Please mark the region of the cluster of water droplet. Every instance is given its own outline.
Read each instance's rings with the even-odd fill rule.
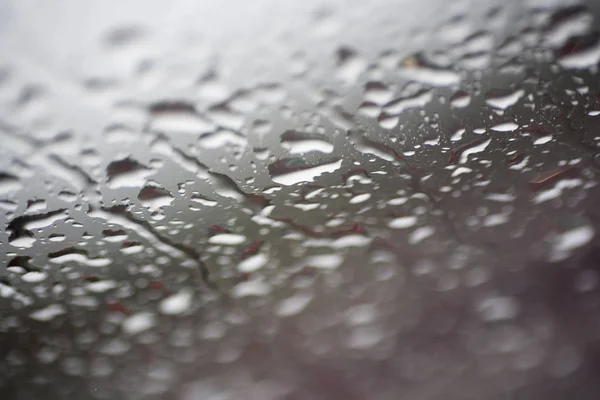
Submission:
[[[409,398],[469,398],[523,390],[541,378],[566,379],[582,368],[585,348],[600,334],[559,324],[581,310],[597,310],[597,271],[578,266],[595,254],[598,149],[599,81],[600,41],[591,11],[581,6],[557,8],[513,1],[501,7],[438,3],[429,11],[416,11],[425,25],[395,23],[402,11],[387,2],[365,7],[369,12],[330,8],[284,11],[307,18],[239,42],[182,29],[169,38],[162,27],[108,26],[75,61],[65,62],[60,52],[45,66],[22,51],[0,69],[0,219],[5,227],[0,234],[0,306],[9,311],[0,316],[0,334],[19,344],[1,352],[0,384],[38,398],[50,388],[65,398],[249,398],[396,398],[401,391]],[[574,297],[562,305],[553,297],[554,280],[572,279],[562,291]]]

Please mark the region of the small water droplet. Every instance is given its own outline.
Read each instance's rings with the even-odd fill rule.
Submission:
[[[269,165],[268,169],[273,181],[284,186],[288,186],[303,182],[310,182],[322,174],[334,172],[340,168],[342,163],[341,159],[334,158],[333,160],[327,159],[315,162],[308,162],[306,158],[286,158],[278,161]]]
[[[337,75],[343,82],[350,83],[354,83],[366,68],[366,63],[358,54],[355,50],[348,47],[342,47],[337,50]]]

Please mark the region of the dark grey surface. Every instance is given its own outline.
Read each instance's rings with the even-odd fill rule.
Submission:
[[[200,4],[190,1],[127,1],[118,5],[73,1],[0,3],[0,46],[5,56],[0,68],[0,263],[0,399],[463,399],[596,399],[600,393],[600,302],[598,282],[600,212],[598,136],[600,113],[598,1],[582,6],[562,1],[476,1],[274,2]]]

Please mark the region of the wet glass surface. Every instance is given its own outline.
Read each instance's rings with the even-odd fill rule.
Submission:
[[[116,2],[0,2],[0,47],[4,55],[0,65],[0,321],[0,399],[248,399],[252,400],[355,399],[597,399],[600,393],[599,187],[600,147],[600,4],[595,1],[361,1],[254,2],[132,1]]]

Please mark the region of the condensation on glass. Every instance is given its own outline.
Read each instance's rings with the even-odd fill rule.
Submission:
[[[0,4],[0,222],[0,398],[7,399],[355,400],[428,399],[596,399],[600,394],[599,188],[600,147],[600,4],[569,1],[358,1],[258,2],[128,1],[118,3],[69,1],[37,2],[27,0]]]

